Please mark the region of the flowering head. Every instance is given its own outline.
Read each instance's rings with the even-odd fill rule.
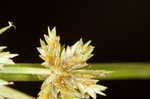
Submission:
[[[93,56],[92,52],[94,48],[94,47],[90,45],[91,41],[89,41],[84,44],[82,40],[83,39],[81,39],[74,44],[75,45],[65,47],[60,44],[60,37],[56,35],[56,28],[53,28],[51,31],[48,27],[48,35],[44,35],[44,36],[46,43],[42,40],[40,40],[41,45],[42,46],[37,48],[40,53],[40,57],[45,61],[42,63],[45,67],[50,69],[51,74],[47,76],[41,88],[41,90],[39,94],[39,99],[87,99],[91,96],[92,98],[96,99],[96,93],[103,95],[106,95],[101,91],[103,91],[107,88],[101,85],[97,85],[98,80],[93,79],[103,73],[105,73],[95,70],[87,70],[83,67],[86,67],[87,65],[86,61]]]

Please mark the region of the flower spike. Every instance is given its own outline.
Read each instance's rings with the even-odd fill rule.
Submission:
[[[56,35],[56,28],[54,27],[51,31],[49,27],[48,28],[48,35],[44,35],[45,41],[44,41],[40,39],[40,40],[41,47],[36,48],[39,51],[41,59],[45,60],[42,64],[47,68],[49,68],[52,74],[48,75],[44,81],[41,88],[38,99],[89,99],[90,95],[93,99],[96,99],[96,94],[105,95],[102,91],[103,91],[107,88],[106,87],[101,85],[95,84],[99,81],[94,79],[92,79],[97,77],[98,76],[103,76],[105,75],[105,71],[92,70],[88,70],[85,68],[88,64],[86,63],[88,59],[89,59],[93,56],[92,52],[94,49],[94,47],[90,45],[91,41],[89,41],[84,44],[82,40],[82,38],[74,44],[75,45],[65,47],[60,44],[60,37]]]

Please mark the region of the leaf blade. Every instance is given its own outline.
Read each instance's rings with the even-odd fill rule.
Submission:
[[[25,94],[14,89],[10,88],[6,86],[0,86],[1,91],[0,89],[0,95],[3,96],[13,99],[18,99],[18,97],[21,99],[36,99],[32,97]]]
[[[150,79],[150,63],[143,63],[139,62],[135,63],[133,62],[129,62],[131,63],[95,63],[89,64],[88,69],[93,70],[98,70],[113,71],[113,73],[111,73],[108,75],[104,77],[97,77],[97,79],[111,80],[115,80],[119,79],[123,80],[132,79]],[[27,73],[13,73],[13,70],[11,72],[5,73],[0,72],[0,78],[5,80],[12,81],[40,81],[42,80],[38,79],[37,75],[45,75],[49,74],[49,72],[43,73],[37,73],[41,70],[45,69],[42,65],[38,64],[30,63],[17,63],[19,64],[10,65],[6,65],[2,68],[9,67],[13,67],[15,68],[11,68],[11,69],[15,69],[16,66],[18,68],[24,67],[27,68],[31,68],[35,70],[37,69],[39,71],[32,74],[31,71]],[[0,71],[2,71],[1,69]]]

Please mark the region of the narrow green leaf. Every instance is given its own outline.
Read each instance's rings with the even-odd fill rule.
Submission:
[[[109,75],[102,77],[96,77],[99,79],[107,79],[105,80],[110,79],[110,80],[125,79],[150,79],[150,63],[141,63],[143,62],[139,63],[141,62],[137,63],[128,62],[124,63],[104,63],[98,64],[100,63],[90,64],[89,69],[96,70],[105,70],[112,71],[114,72]]]
[[[6,73],[8,74],[4,73],[6,74],[0,74],[0,78],[5,80],[8,81],[41,81],[41,79],[39,79],[37,75],[21,74],[16,74]]]
[[[150,79],[150,63],[132,63],[128,62],[130,63],[101,63],[89,64],[89,65],[88,69],[93,70],[98,70],[113,71],[113,72],[103,77],[97,77],[97,79],[113,80],[120,79]],[[50,74],[49,70],[43,67],[42,65],[38,64],[32,64],[27,63],[23,64],[7,65],[6,64],[3,68],[5,69],[0,70],[0,78],[9,81],[40,81],[40,79],[38,79],[37,75],[46,75]]]
[[[25,94],[14,89],[10,88],[6,86],[0,86],[0,98],[3,97],[10,99],[36,99],[32,97]]]
[[[51,74],[50,70],[48,69],[40,68],[26,67],[15,67],[11,66],[13,67],[8,67],[4,66],[4,68],[0,70],[0,74],[2,74],[3,72],[3,74],[7,73],[12,74],[28,74],[41,75],[46,75]]]

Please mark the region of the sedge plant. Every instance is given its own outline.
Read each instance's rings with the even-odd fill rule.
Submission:
[[[40,39],[41,47],[36,48],[39,51],[41,59],[45,60],[42,64],[23,63],[19,63],[15,64],[11,59],[19,54],[13,54],[5,51],[6,46],[1,46],[0,49],[0,99],[35,99],[35,98],[13,89],[6,86],[14,83],[11,81],[43,81],[40,92],[39,91],[37,99],[87,99],[91,98],[96,99],[96,94],[99,94],[105,96],[104,89],[105,91],[107,87],[96,83],[99,81],[98,79],[116,80],[114,79],[150,79],[150,63],[101,63],[97,63],[88,65],[87,62],[93,55],[92,52],[94,48],[91,44],[90,46],[91,41],[84,43],[81,39],[71,46],[65,46],[60,44],[60,37],[56,35],[56,28],[54,27],[51,31],[48,27],[48,35],[44,35],[45,41]],[[15,26],[10,21],[8,26],[0,29],[0,34],[1,34],[10,28]],[[110,71],[115,71],[113,73]]]
[[[86,68],[88,64],[87,65],[87,60],[91,58],[93,56],[92,52],[94,48],[94,47],[90,45],[91,41],[89,41],[84,44],[82,40],[83,39],[81,39],[74,44],[75,45],[65,47],[60,44],[60,37],[56,35],[56,28],[54,27],[51,31],[48,27],[48,35],[44,35],[45,41],[44,41],[40,39],[41,47],[37,48],[40,53],[40,57],[45,61],[41,64],[48,69],[49,73],[46,74],[48,75],[40,76],[38,75],[39,79],[44,80],[44,81],[41,87],[41,90],[38,95],[38,99],[89,99],[90,96],[95,99],[96,99],[96,94],[105,95],[102,91],[103,91],[107,88],[106,87],[101,85],[95,84],[99,81],[95,79],[92,79],[98,76],[103,76],[108,72],[97,70],[89,70]],[[0,50],[0,71],[3,71],[3,66],[6,64],[14,64],[14,62],[10,59],[12,58],[18,55],[19,54],[10,54],[10,52],[6,52],[2,51],[7,47],[1,45]],[[10,21],[8,26],[1,29],[0,30],[0,34],[1,34],[11,27],[15,27]],[[0,79],[0,86],[9,85],[9,84],[13,84],[13,82],[8,82],[4,80]],[[5,96],[0,96],[1,99],[5,98]]]

